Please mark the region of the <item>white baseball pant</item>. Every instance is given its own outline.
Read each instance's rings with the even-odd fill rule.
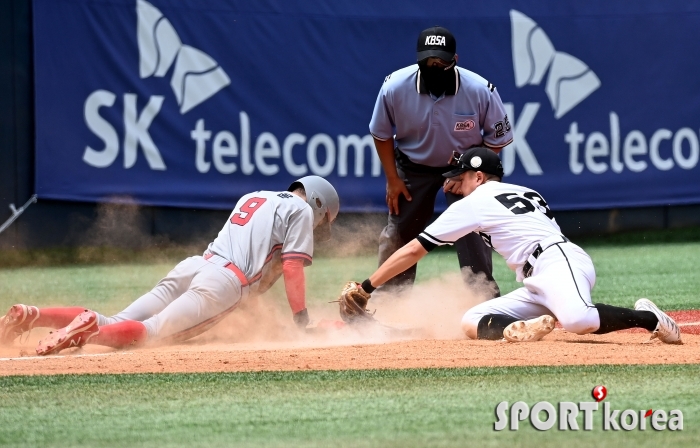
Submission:
[[[532,275],[522,281],[524,286],[503,296],[486,301],[468,310],[462,318],[462,327],[468,337],[476,339],[478,325],[482,317],[493,314],[510,316],[519,320],[526,320],[545,315],[551,315],[557,318],[565,330],[579,334],[586,334],[596,331],[600,325],[599,315],[591,300],[591,291],[595,283],[596,275],[592,261],[583,249],[572,243],[567,242],[552,245],[544,250],[534,263]]]

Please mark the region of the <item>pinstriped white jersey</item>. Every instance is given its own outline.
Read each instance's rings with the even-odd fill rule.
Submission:
[[[305,265],[311,265],[313,252],[313,212],[305,200],[289,192],[258,191],[245,195],[240,199],[217,237],[208,247],[208,251],[227,259],[240,269],[248,280],[252,292],[263,293],[282,275],[282,259],[302,259]]]
[[[522,269],[528,257],[540,242],[549,237],[561,235],[561,231],[544,199],[535,191],[521,186],[494,181],[490,181],[478,187],[468,196],[454,203],[420,234],[419,238],[436,245],[452,244],[461,237],[471,232],[478,232],[489,246],[505,258],[509,268],[516,272],[518,281],[523,280]]]

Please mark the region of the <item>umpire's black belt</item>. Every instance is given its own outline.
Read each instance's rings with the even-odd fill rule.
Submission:
[[[534,269],[534,265],[535,261],[544,251],[553,246],[558,244],[563,243],[569,242],[569,239],[562,235],[554,235],[543,240],[538,244],[535,249],[529,257],[523,267],[523,275],[526,279],[531,276]]]
[[[448,165],[441,167],[435,167],[418,164],[410,160],[411,159],[397,147],[395,150],[395,157],[397,163],[402,170],[422,174],[430,174],[441,175],[449,171],[455,167]]]

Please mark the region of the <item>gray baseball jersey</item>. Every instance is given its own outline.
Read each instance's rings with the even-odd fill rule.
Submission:
[[[238,306],[240,301],[251,294],[262,294],[282,275],[282,260],[290,258],[302,259],[305,265],[311,264],[313,251],[313,213],[311,208],[303,199],[289,192],[260,191],[245,195],[239,200],[219,234],[202,256],[189,257],[181,262],[149,292],[142,296],[117,315],[109,317],[98,314],[98,325],[102,326],[128,320],[142,321],[150,338],[184,340],[202,333],[220,321]]]
[[[454,86],[438,99],[429,93],[422,82],[417,63],[394,72],[386,78],[377,98],[369,128],[373,136],[380,140],[387,140],[393,137],[399,149],[415,163],[428,166],[441,167],[446,166],[453,151],[463,152],[470,147],[483,144],[493,148],[501,148],[509,144],[513,138],[512,130],[501,99],[494,85],[471,71],[456,66]]]
[[[313,212],[305,201],[292,193],[282,192],[260,191],[245,195],[240,199],[215,240],[209,245],[207,252],[215,254],[229,261],[241,270],[250,285],[252,292],[262,293],[278,279],[282,272],[281,260],[295,258],[302,259],[305,265],[312,264],[313,244]]]

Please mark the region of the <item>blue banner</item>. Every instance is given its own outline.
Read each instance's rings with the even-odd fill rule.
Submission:
[[[386,211],[384,176],[368,128],[375,100],[386,74],[415,62],[415,42],[420,30],[436,24],[449,28],[456,37],[460,66],[476,72],[497,86],[514,130],[514,142],[501,152],[507,181],[537,189],[555,210],[700,203],[700,80],[697,68],[700,58],[700,3],[683,1],[586,1],[421,2],[356,0],[351,2],[206,0],[34,0],[36,115],[36,191],[40,198],[83,201],[131,201],[151,205],[227,209],[244,193],[264,189],[282,189],[299,176],[314,174],[326,177],[339,189],[343,211]]]

